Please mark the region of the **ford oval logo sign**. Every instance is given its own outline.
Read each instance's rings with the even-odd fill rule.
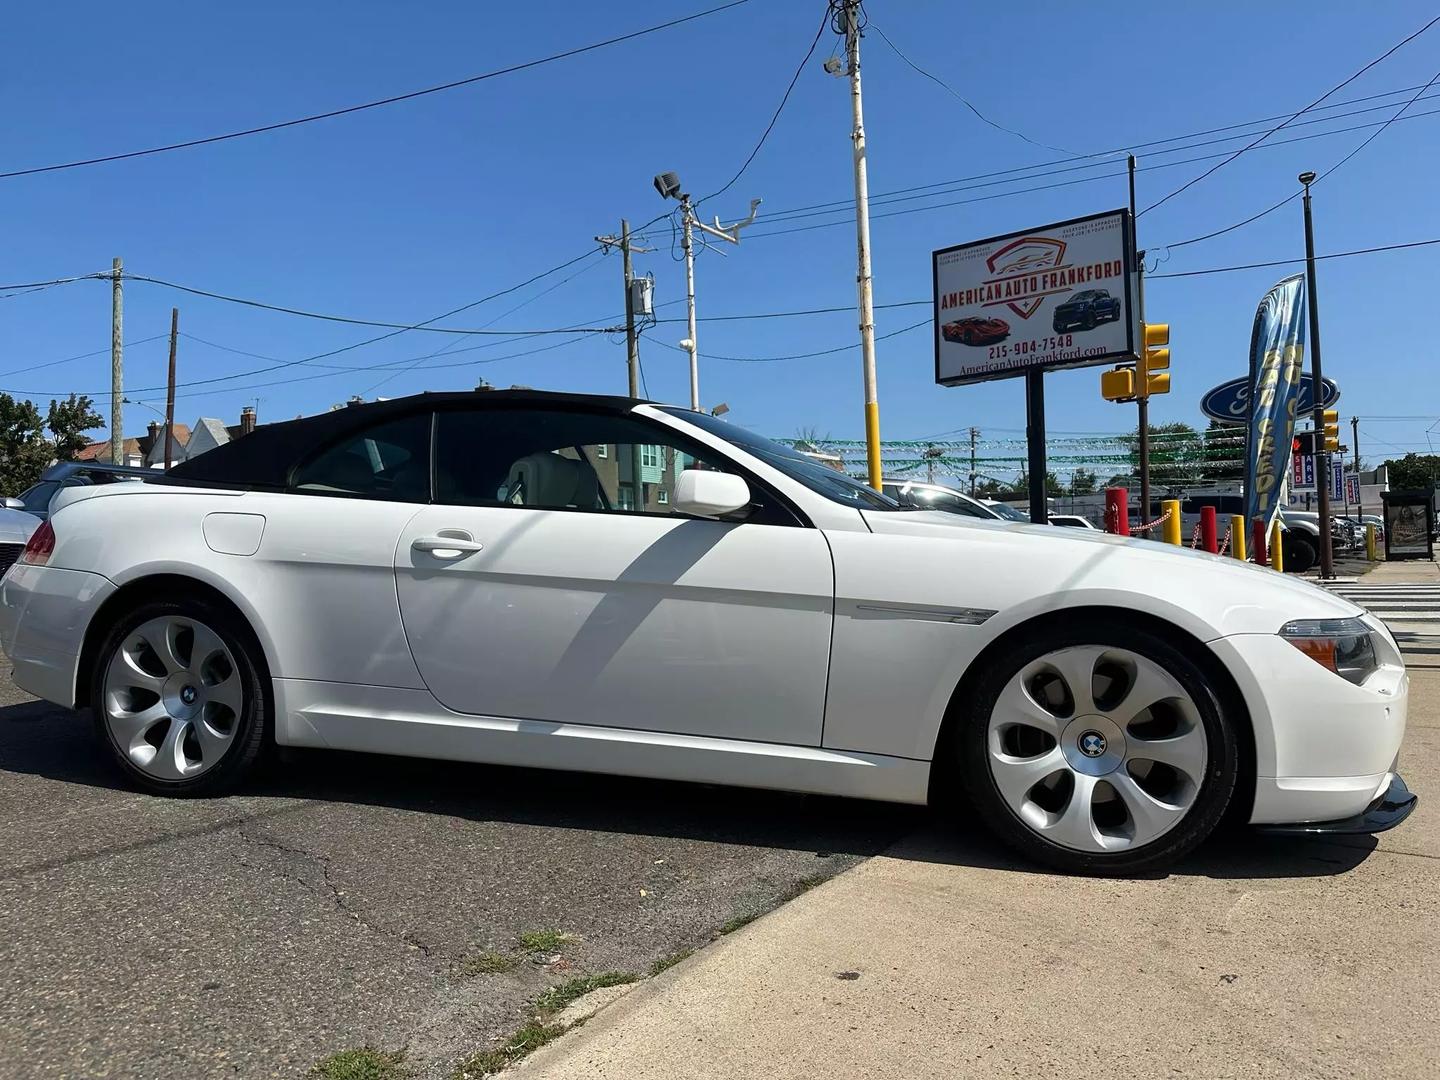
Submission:
[[[1249,406],[1249,377],[1242,377],[1219,385],[1207,392],[1201,400],[1201,411],[1208,417],[1226,423],[1243,425],[1247,422]],[[1296,414],[1310,414],[1315,407],[1313,396],[1313,376],[1306,372],[1302,377]],[[1324,390],[1322,407],[1328,408],[1338,401],[1340,394],[1337,384],[1328,378],[1323,380]]]

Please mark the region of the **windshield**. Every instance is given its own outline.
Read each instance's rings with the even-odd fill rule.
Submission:
[[[672,406],[658,406],[664,411],[680,418],[736,446],[782,472],[811,490],[836,502],[866,510],[897,511],[903,509],[898,503],[848,475],[806,456],[793,448],[758,435],[707,414]]]
[[[1001,517],[1010,520],[1030,523],[1029,515],[1007,504],[1000,503],[987,504],[991,510]]]

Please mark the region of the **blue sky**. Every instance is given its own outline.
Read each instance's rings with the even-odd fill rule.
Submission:
[[[719,188],[750,152],[820,22],[819,0],[760,0],[732,11],[554,65],[370,112],[199,149],[0,182],[0,284],[106,270],[118,254],[129,271],[301,308],[396,322],[418,321],[518,282],[594,247],[592,237],[663,212],[650,176],[674,169],[696,195]],[[706,0],[678,4],[272,3],[21,6],[8,14],[1,171],[110,153],[286,119],[475,74],[702,9]],[[1275,5],[869,2],[869,15],[914,61],[950,82],[997,122],[1081,154],[1294,111],[1422,25],[1433,13],[1425,3]],[[782,235],[766,216],[851,195],[847,86],[819,68],[837,40],[827,31],[770,139],[744,177],[705,211],[732,220],[762,196],[761,221],[736,249],[702,255],[696,267],[701,317],[853,304],[854,220],[844,213],[789,222],[835,226]],[[1428,447],[1427,430],[1440,419],[1431,279],[1440,246],[1323,262],[1320,273],[1325,371],[1342,385],[1341,415],[1430,417],[1361,422],[1367,458]],[[603,336],[518,357],[566,338],[480,342],[411,332],[324,362],[359,368],[482,343],[493,347],[429,359],[408,372],[321,369],[308,366],[179,392],[177,419],[213,414],[233,423],[243,405],[257,403],[262,421],[313,412],[356,393],[394,395],[491,383],[623,393],[624,342]],[[853,342],[854,315],[700,324],[702,402],[729,402],[732,421],[781,437],[804,426],[855,439],[862,431],[860,351],[762,365],[714,358],[811,352]],[[864,41],[871,194],[1052,161],[1060,156],[993,129],[903,63],[873,32]],[[1440,115],[1398,122],[1315,191],[1320,253],[1440,237],[1434,189]],[[878,304],[928,298],[931,249],[1125,204],[1124,175],[886,218],[874,207],[874,271]],[[1211,385],[1242,373],[1255,303],[1286,268],[1150,281],[1149,316],[1172,324],[1173,393],[1152,405],[1153,419],[1199,422],[1198,399]],[[107,354],[27,372],[26,368],[109,346],[109,285],[83,282],[0,300],[0,389],[52,394],[109,390]],[[1140,245],[1152,251],[1244,218],[1290,193],[1302,168],[1324,173],[1374,128],[1253,151],[1140,220]],[[1013,437],[1024,424],[1020,380],[947,390],[934,386],[931,338],[923,328],[879,343],[882,435],[915,439],[976,424],[990,437]],[[228,348],[290,361],[379,333],[214,302],[137,282],[126,286],[126,340],[163,335],[177,303],[183,331]],[[623,310],[618,256],[597,257],[453,319],[449,325],[523,329],[608,324]],[[1240,231],[1169,252],[1156,274],[1291,257],[1303,253],[1299,200]],[[1051,431],[1117,432],[1134,426],[1134,409],[1102,402],[1093,369],[1053,374],[1046,383]],[[1440,25],[1334,96],[1338,102],[1424,84],[1440,69]],[[641,349],[650,396],[683,403],[688,383],[681,320],[649,331]],[[683,319],[684,276],[663,221],[636,270],[654,273],[661,315]],[[1237,141],[1181,154],[1140,156],[1142,208],[1212,164],[1152,165],[1241,146]],[[242,372],[268,363],[182,338],[180,382]],[[127,387],[163,385],[166,346],[158,339],[127,350]],[[897,210],[1124,170],[1119,164],[898,205]],[[924,307],[879,311],[881,335],[925,318]],[[1296,130],[1298,135],[1385,119],[1387,109]],[[131,435],[155,414],[127,407]],[[1395,96],[1332,111],[1403,102]],[[163,406],[163,391],[135,395]]]

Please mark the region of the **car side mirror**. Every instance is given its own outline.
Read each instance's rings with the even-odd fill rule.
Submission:
[[[679,512],[702,517],[720,517],[747,508],[752,501],[749,486],[743,478],[735,474],[695,469],[687,469],[680,472],[671,505]]]
[[[22,510],[26,507],[23,501],[14,497],[5,497],[0,501],[0,505],[7,509]]]

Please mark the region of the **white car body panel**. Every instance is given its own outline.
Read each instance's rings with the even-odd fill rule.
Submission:
[[[1289,620],[1357,617],[1361,610],[1318,587],[1230,560],[1094,531],[987,521],[941,512],[864,512],[828,499],[752,454],[664,410],[639,405],[634,411],[726,456],[799,508],[809,525],[766,525],[586,511],[425,505],[308,494],[120,483],[67,490],[51,508],[57,541],[47,566],[19,565],[0,582],[0,639],[22,688],[67,706],[75,704],[84,631],[108,596],[164,573],[203,582],[228,598],[254,629],[274,681],[278,743],[729,783],[922,802],[946,709],[966,670],[990,643],[1029,620],[1096,606],[1153,616],[1189,635],[1230,670],[1253,720],[1257,766],[1255,821],[1335,820],[1362,811],[1392,766],[1404,731],[1407,681],[1389,635],[1383,667],[1359,688],[1325,671],[1275,634]],[[413,541],[449,529],[466,531],[482,547],[450,560],[414,550]]]
[[[651,516],[502,507],[429,506],[406,523],[395,555],[396,575],[405,629],[425,683],[443,706],[457,712],[651,730],[662,716],[671,732],[814,746],[821,740],[834,583],[828,546],[819,530]],[[484,544],[484,550],[447,558],[413,548],[415,538],[458,533]]]

